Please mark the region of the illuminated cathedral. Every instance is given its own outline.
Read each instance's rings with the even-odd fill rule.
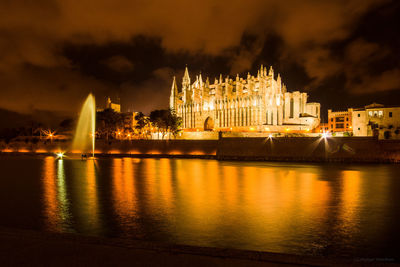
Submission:
[[[266,67],[261,66],[256,77],[248,74],[246,78],[240,78],[238,74],[234,80],[228,77],[223,78],[222,75],[211,84],[208,77],[204,82],[201,73],[196,76],[196,80],[192,84],[188,69],[186,66],[182,82],[182,86],[179,91],[175,77],[173,79],[170,98],[170,106],[182,120],[184,130],[193,131],[213,130],[220,131],[259,131],[282,132],[286,131],[309,132],[316,128],[320,121],[320,103],[308,103],[308,94],[300,91],[288,92],[286,86],[282,83],[280,75],[275,79],[272,67],[267,71]]]

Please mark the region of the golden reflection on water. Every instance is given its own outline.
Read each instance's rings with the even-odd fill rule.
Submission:
[[[56,230],[59,222],[58,212],[57,187],[56,183],[55,166],[54,157],[49,156],[44,159],[43,177],[44,191],[44,208],[47,226],[49,230]]]
[[[106,185],[111,184],[111,205],[117,217],[115,221],[125,235],[134,235],[149,228],[157,234],[165,234],[175,243],[217,246],[220,242],[227,246],[231,243],[245,243],[248,249],[266,248],[270,251],[296,253],[288,249],[293,241],[304,250],[309,249],[310,244],[319,244],[316,249],[320,249],[329,243],[321,245],[319,240],[324,238],[328,241],[333,233],[336,238],[349,242],[360,229],[362,220],[360,206],[364,204],[385,206],[389,184],[388,179],[372,180],[367,171],[337,169],[324,165],[220,162],[212,160],[150,159],[114,158],[111,161],[111,177],[103,172]],[[71,197],[78,208],[78,216],[83,217],[87,229],[99,229],[103,225],[100,213],[96,168],[96,161],[75,162],[76,175],[80,190],[72,189],[76,194],[72,196],[66,190],[64,164],[63,160],[54,161],[52,157],[44,159],[44,199],[47,224],[50,229],[58,229],[59,225],[71,219],[70,210]],[[379,219],[378,215],[371,215],[363,221],[371,220],[372,224]],[[100,189],[107,195],[108,186]]]
[[[63,224],[68,223],[69,219],[70,219],[69,202],[66,186],[65,176],[64,161],[61,159],[57,161],[57,180],[58,198],[60,214],[59,215]]]
[[[86,175],[81,175],[81,178],[83,178],[84,189],[82,193],[85,194],[86,201],[85,210],[85,216],[84,221],[88,223],[87,227],[91,227],[96,232],[100,230],[99,211],[98,203],[96,173],[96,160],[88,160],[84,161],[86,164]]]
[[[133,165],[133,158],[113,158],[113,184],[114,206],[116,212],[118,216],[121,221],[120,223],[126,223],[129,219],[131,217],[135,216],[136,212],[136,195],[134,186]]]
[[[349,170],[349,171],[341,171],[342,189],[342,193],[340,215],[340,219],[341,223],[340,226],[340,230],[345,234],[355,234],[358,230],[358,226],[359,206],[361,185],[362,183],[361,173],[358,171]]]
[[[67,230],[66,224],[70,222],[69,202],[66,189],[64,164],[63,160],[58,160],[56,161],[54,157],[49,156],[44,159],[43,179],[44,187],[44,199],[46,224],[49,230],[53,231],[58,230]],[[57,168],[57,174],[56,171],[56,166]]]

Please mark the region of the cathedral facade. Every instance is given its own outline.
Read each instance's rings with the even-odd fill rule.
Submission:
[[[215,130],[220,131],[259,131],[282,132],[288,131],[305,132],[311,131],[319,125],[320,119],[320,103],[307,103],[308,97],[307,93],[296,91],[288,92],[278,73],[276,80],[271,66],[268,72],[266,67],[261,66],[256,76],[247,75],[245,79],[238,76],[234,79],[227,77],[223,79],[222,75],[211,84],[208,78],[204,81],[200,73],[192,84],[188,69],[186,66],[180,91],[178,87],[174,76],[173,80],[170,98],[170,106],[182,120],[184,130],[191,131]]]

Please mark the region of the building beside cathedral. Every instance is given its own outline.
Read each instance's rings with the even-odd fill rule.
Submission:
[[[246,78],[241,78],[237,75],[235,79],[220,77],[211,84],[208,77],[204,82],[201,74],[197,75],[195,80],[192,84],[188,69],[186,67],[180,91],[178,87],[174,76],[173,80],[170,98],[170,106],[182,119],[184,131],[193,131],[213,130],[220,131],[238,131],[301,132],[309,132],[318,127],[320,120],[320,103],[307,103],[308,97],[307,93],[296,91],[288,92],[286,86],[282,83],[280,75],[275,79],[272,67],[267,71],[266,67],[261,66],[256,77],[248,74]]]

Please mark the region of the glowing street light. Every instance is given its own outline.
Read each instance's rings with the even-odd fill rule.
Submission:
[[[53,131],[50,129],[48,130],[44,130],[42,131],[45,136],[46,136],[46,138],[51,140],[51,143],[54,136],[55,138],[55,131]]]
[[[64,152],[58,152],[57,154],[56,152],[57,159],[62,159],[64,156]]]

